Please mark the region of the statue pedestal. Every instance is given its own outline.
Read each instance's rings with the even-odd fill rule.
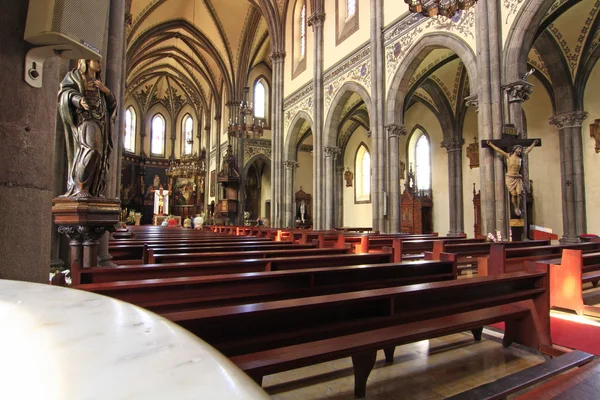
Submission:
[[[119,216],[121,212],[120,201],[115,199],[94,198],[58,197],[53,200],[52,214],[59,232],[69,237],[70,241],[70,269],[73,284],[79,284],[79,269],[84,268],[91,268],[97,266],[99,240],[106,231],[114,231],[119,220]]]

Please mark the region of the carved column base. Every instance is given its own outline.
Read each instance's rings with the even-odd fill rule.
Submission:
[[[98,262],[98,250],[99,240],[106,231],[114,231],[121,211],[119,200],[99,198],[56,197],[53,201],[52,211],[54,222],[58,227],[59,233],[64,234],[70,238],[70,269],[73,284],[80,284],[80,269],[96,267]]]

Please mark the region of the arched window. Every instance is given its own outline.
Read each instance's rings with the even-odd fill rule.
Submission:
[[[356,12],[356,0],[347,0],[346,14],[346,18],[350,18],[354,16]]]
[[[182,121],[182,136],[183,150],[183,154],[191,154],[193,145],[193,119],[190,114],[186,114]]]
[[[157,156],[164,157],[165,151],[166,127],[165,119],[161,114],[157,114],[152,118],[151,131],[151,156]]]
[[[370,202],[371,186],[371,162],[369,150],[364,143],[361,143],[357,151],[355,158],[355,203],[366,203]]]
[[[430,143],[428,138],[423,132],[417,140],[415,148],[415,182],[418,189],[423,190],[427,190],[431,189],[431,154]]]
[[[305,56],[306,48],[306,4],[304,3],[301,10],[300,15],[300,56],[303,57]]]
[[[254,115],[256,118],[265,119],[266,117],[266,90],[265,86],[260,79],[255,85],[254,90],[254,94],[253,98],[254,102]]]
[[[136,127],[136,114],[134,108],[131,106],[127,108],[125,115],[125,124],[124,143],[124,147],[125,151],[131,152],[135,152]]]

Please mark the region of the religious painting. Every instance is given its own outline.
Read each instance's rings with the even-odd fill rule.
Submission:
[[[146,166],[146,173],[144,179],[144,197],[145,203],[148,203],[149,205],[153,205],[154,195],[154,191],[159,189],[162,184],[164,188],[168,188],[168,180],[166,174],[165,168],[163,167]]]
[[[596,153],[600,153],[600,119],[596,119],[593,124],[590,125],[590,137],[594,138],[595,144],[595,151]]]
[[[467,156],[469,159],[469,163],[470,169],[477,168],[479,168],[479,145],[477,141],[477,137],[474,137],[474,143],[469,144],[467,148]]]
[[[195,192],[196,187],[194,178],[182,177],[178,177],[173,189],[174,199],[175,205],[194,205],[195,199]]]
[[[212,170],[210,173],[209,185],[210,187],[209,192],[209,196],[211,197],[215,197],[215,187],[214,189],[215,176],[216,170]]]

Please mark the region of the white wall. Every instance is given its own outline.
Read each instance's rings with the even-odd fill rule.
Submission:
[[[535,147],[529,155],[529,176],[533,183],[533,224],[551,228],[560,238],[563,234],[561,177],[560,166],[560,154],[559,135],[556,127],[549,124],[549,120],[553,114],[550,97],[540,81],[531,75],[530,80],[535,89],[529,100],[522,104],[526,115],[528,138],[542,138],[542,147]]]
[[[345,182],[343,186],[343,226],[358,227],[372,227],[372,203],[364,204],[355,204],[355,192],[356,175],[352,187],[346,187]],[[367,135],[366,131],[363,127],[359,127],[352,135],[349,140],[343,155],[344,164],[344,170],[348,167],[353,174],[356,174],[355,167],[355,156],[358,148],[363,141],[373,156],[373,149],[371,140]]]
[[[422,126],[429,136],[431,143],[432,176],[433,218],[433,231],[437,232],[441,235],[446,235],[449,231],[449,201],[448,170],[448,161],[446,149],[440,147],[443,138],[441,127],[437,118],[428,108],[420,103],[416,103],[406,113],[404,122],[410,134],[416,125]],[[401,159],[406,162],[407,144],[408,138],[403,138],[400,149]],[[409,167],[408,162],[406,168],[408,173]],[[400,191],[404,191],[404,186],[402,186]]]
[[[473,107],[469,107],[465,119],[463,127],[463,138],[465,141],[462,154],[463,186],[463,200],[464,230],[468,237],[474,237],[474,222],[473,189],[473,182],[475,184],[477,192],[481,189],[480,180],[480,168],[470,168],[470,161],[467,155],[467,148],[473,142],[473,138],[477,136],[478,132],[477,117],[476,111]],[[481,232],[484,236],[487,233]]]
[[[582,139],[584,163],[587,221],[587,232],[592,233],[600,234],[600,199],[600,158],[600,153],[595,153],[595,140],[590,135],[590,126],[596,119],[600,119],[600,93],[597,88],[600,87],[600,66],[596,64],[589,79],[585,90],[584,101],[584,110],[589,113],[588,119],[584,121],[582,128]]]

